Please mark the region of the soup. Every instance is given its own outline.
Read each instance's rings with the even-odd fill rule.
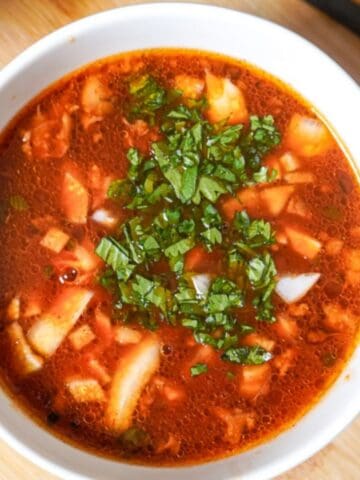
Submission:
[[[274,436],[297,420],[331,384],[354,347],[358,327],[360,268],[360,194],[357,180],[341,148],[311,107],[284,85],[245,63],[196,51],[156,50],[128,54],[95,63],[57,83],[28,105],[4,132],[0,152],[0,309],[0,363],[2,383],[16,401],[39,422],[64,440],[91,451],[123,461],[159,465],[197,463],[233,454]]]

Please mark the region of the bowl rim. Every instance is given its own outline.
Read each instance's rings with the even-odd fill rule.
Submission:
[[[122,6],[92,14],[70,23],[44,36],[28,47],[7,64],[0,72],[0,90],[8,81],[17,76],[22,69],[33,62],[38,60],[41,54],[45,53],[57,44],[63,42],[65,37],[76,35],[86,26],[97,20],[104,19],[113,14],[126,13],[133,14],[142,13],[147,10],[154,12],[155,8],[173,13],[180,8],[185,8],[193,14],[199,11],[214,11],[221,15],[235,15],[247,18],[265,26],[280,30],[286,35],[295,38],[301,43],[306,44],[314,50],[317,55],[327,59],[343,78],[349,86],[356,87],[359,94],[360,90],[355,80],[332,59],[318,47],[300,35],[272,21],[234,9],[205,4],[174,2],[155,2],[151,3]],[[358,388],[353,398],[348,400],[347,410],[338,418],[333,418],[323,429],[320,433],[316,431],[310,443],[298,447],[285,459],[277,459],[270,464],[254,470],[246,476],[246,480],[263,480],[273,478],[274,475],[279,475],[303,462],[326,445],[357,416],[360,410],[360,388]],[[61,464],[48,459],[16,436],[2,424],[0,419],[0,436],[9,445],[29,460],[48,471],[65,479],[82,480],[90,478],[68,469]],[[202,467],[214,465],[214,462],[190,466],[175,467],[177,471],[183,471],[184,476],[187,469],[198,469],[200,475]],[[170,475],[174,472],[173,468],[169,469],[146,466],[132,465],[141,474],[141,470],[156,469],[160,472],[168,470]],[[341,375],[341,373],[334,384],[330,386],[325,395],[334,388]],[[239,478],[235,472],[227,479],[234,480]],[[226,458],[215,462],[219,463],[228,460]],[[349,359],[343,370],[349,365]],[[310,408],[313,410],[318,402]],[[231,457],[238,457],[241,453]],[[245,478],[242,474],[240,478]],[[302,417],[297,421],[301,421]]]

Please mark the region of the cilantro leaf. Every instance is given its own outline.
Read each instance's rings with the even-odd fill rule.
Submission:
[[[138,174],[138,170],[140,166],[142,161],[142,157],[137,149],[133,148],[130,148],[127,153],[127,159],[128,159],[130,163],[130,167],[128,171],[128,178],[133,181],[136,180]]]
[[[263,117],[253,116],[250,117],[250,126],[251,134],[250,134],[256,145],[256,147],[262,154],[266,153],[273,147],[280,143],[280,135],[275,125],[273,117],[270,115],[268,115]]]
[[[252,303],[257,309],[256,319],[263,321],[274,322],[275,318],[273,314],[272,295],[276,285],[275,278],[277,273],[275,264],[270,254],[266,252],[251,259],[248,263],[246,269],[247,276],[254,289],[258,292]]]
[[[207,245],[211,248],[213,245],[222,243],[222,235],[219,229],[215,227],[213,227],[208,229],[200,234],[201,236],[204,240]]]
[[[196,225],[193,219],[185,219],[179,224],[178,229],[179,233],[184,234],[189,234],[194,232],[195,230]]]
[[[244,210],[240,212],[236,212],[233,222],[235,229],[241,233],[243,237],[248,248],[253,249],[273,244],[275,241],[275,235],[271,228],[271,224],[261,219],[258,219],[251,221],[246,211]]]
[[[267,362],[272,359],[272,354],[261,347],[257,345],[253,346],[246,346],[234,347],[227,350],[222,354],[222,359],[230,362],[237,363],[243,365],[259,365]]]
[[[235,283],[224,277],[217,277],[211,286],[208,295],[206,308],[209,313],[223,312],[230,308],[237,307],[242,307],[244,300],[243,292],[239,289]]]
[[[153,116],[153,113],[165,105],[167,101],[166,92],[156,81],[151,75],[141,75],[132,79],[129,86],[129,90],[132,97],[132,105],[131,112],[134,114],[144,116]]]
[[[190,368],[191,376],[197,376],[207,372],[208,370],[208,368],[206,364],[202,363],[197,363]]]
[[[276,269],[275,264],[270,254],[267,252],[251,259],[248,263],[246,270],[247,275],[250,282],[252,286],[256,289],[262,289],[268,286],[271,281],[273,280],[276,275]]]
[[[132,189],[131,181],[130,183],[127,179],[118,179],[113,181],[112,181],[109,186],[107,192],[107,197],[111,199],[116,200],[118,199],[123,200],[127,199],[130,196]]]
[[[184,254],[192,248],[193,248],[194,244],[195,244],[193,239],[191,238],[184,238],[186,239],[182,239],[171,245],[165,249],[164,254],[168,257],[176,257]]]
[[[211,146],[218,143],[222,146],[226,146],[235,143],[240,137],[240,133],[244,126],[240,124],[239,125],[235,125],[225,128],[223,131],[207,140],[207,146]]]
[[[129,252],[118,242],[112,237],[108,236],[101,239],[98,245],[95,250],[95,253],[109,266],[114,270],[119,280],[127,280],[131,275],[135,267],[131,262]]]
[[[196,204],[200,204],[202,196],[208,200],[213,203],[215,203],[221,194],[226,193],[224,185],[219,181],[204,175],[200,177],[200,178],[197,190],[192,200]]]
[[[203,225],[207,228],[214,226],[218,227],[222,225],[222,220],[220,215],[217,209],[211,204],[206,204],[206,205],[203,209],[203,215],[201,219]]]
[[[170,291],[161,286],[159,282],[149,279],[137,274],[134,280],[127,285],[123,284],[120,285],[122,296],[122,300],[126,303],[130,303],[144,307],[146,307],[150,304],[152,304],[159,308],[167,316],[168,309],[168,305],[171,304],[171,296]]]
[[[180,191],[183,202],[185,203],[191,199],[195,193],[196,189],[198,173],[198,166],[193,166],[185,169],[182,178],[181,185],[181,189]]]

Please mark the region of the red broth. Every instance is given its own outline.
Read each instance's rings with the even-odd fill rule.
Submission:
[[[360,189],[349,162],[313,109],[284,85],[247,64],[200,52],[157,50],[127,54],[91,65],[50,87],[21,112],[3,134],[0,150],[0,363],[2,383],[21,407],[62,439],[93,452],[124,461],[156,465],[198,463],[233,454],[272,437],[299,418],[331,384],[354,347],[359,322],[360,244]],[[184,324],[185,314],[178,311],[170,321],[156,303],[157,294],[119,304],[119,293],[114,286],[114,270],[104,277],[105,262],[94,252],[102,237],[121,239],[121,226],[140,213],[151,233],[156,215],[160,215],[172,186],[150,209],[127,209],[123,200],[107,197],[110,184],[129,175],[129,148],[149,160],[153,143],[161,142],[169,134],[159,128],[165,117],[163,100],[147,96],[137,83],[153,79],[156,95],[165,90],[166,102],[201,110],[202,120],[222,134],[229,125],[241,125],[247,133],[251,115],[272,116],[281,139],[262,154],[261,165],[276,169],[278,176],[270,181],[250,181],[210,201],[203,197],[200,203],[179,203],[184,218],[200,229],[202,206],[210,202],[220,215],[220,240],[197,241],[180,256],[187,281],[200,274],[210,282],[230,274],[232,290],[248,296],[241,307],[241,300],[222,318],[247,327],[236,334],[236,345],[224,347],[225,326],[207,327],[212,340],[199,341],[199,331]],[[276,264],[277,293],[270,294],[274,313],[259,321],[252,300],[256,294],[246,273],[255,254],[238,250],[239,274],[230,273],[226,258],[232,246],[242,239],[250,249],[250,237],[235,231],[232,225],[234,214],[245,210],[253,221],[262,218],[277,236],[265,248]],[[155,249],[155,257],[135,266],[142,278],[165,279],[166,290],[174,298],[180,275],[169,268],[169,256]],[[243,347],[235,362],[223,357],[227,349]],[[232,154],[239,139],[223,147]],[[189,124],[175,124],[183,136]],[[203,317],[192,314],[190,320],[208,322]],[[218,178],[214,169],[206,178]],[[126,392],[126,381],[134,386]]]

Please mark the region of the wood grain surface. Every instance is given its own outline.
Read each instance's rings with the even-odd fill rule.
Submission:
[[[285,26],[305,37],[317,45],[337,61],[356,81],[360,84],[360,38],[302,0],[224,0],[214,1],[209,0],[197,2],[218,5],[236,9],[269,19]],[[143,1],[99,0],[0,0],[0,68],[5,65],[20,52],[37,40],[52,31],[76,19],[101,11],[130,4],[147,3]],[[359,418],[323,450],[303,464],[277,479],[278,480],[360,480],[360,418]],[[39,469],[0,441],[0,480],[55,480],[55,477]]]

